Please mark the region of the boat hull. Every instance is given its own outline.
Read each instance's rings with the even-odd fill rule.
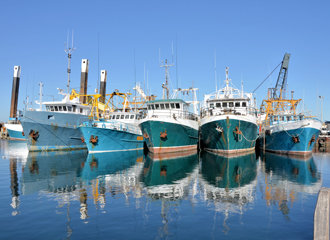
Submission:
[[[86,149],[86,145],[81,139],[82,135],[77,128],[78,121],[82,118],[84,118],[87,116],[79,114],[61,113],[54,112],[36,111],[26,111],[21,121],[22,126],[25,134],[29,151],[50,151]],[[33,134],[29,134],[33,131],[36,134],[33,138]]]
[[[23,134],[23,129],[21,124],[5,124],[5,126],[9,135],[9,139],[11,140],[15,140],[24,141],[26,140],[24,135]]]
[[[201,131],[204,149],[208,151],[220,154],[229,155],[234,154],[232,155],[255,151],[255,147],[256,141],[258,137],[257,125],[253,117],[249,117],[238,115],[220,115],[222,116],[207,117],[203,119],[202,118]]]
[[[198,135],[198,125],[197,121],[190,120],[186,119],[177,119],[177,120],[170,118],[156,118],[154,119],[148,119],[142,120],[139,125],[141,129],[146,143],[149,150],[154,153],[158,153],[175,152],[182,151],[193,150],[197,149]],[[164,135],[161,138],[161,132]]]
[[[260,137],[260,143],[261,149],[265,149],[265,151],[281,154],[290,155],[306,155],[311,154],[316,141],[319,135],[322,124],[319,120],[302,120],[300,121],[292,122],[288,122],[268,127],[265,129],[271,131],[270,135],[261,132]],[[298,142],[294,141],[293,137],[299,136]]]
[[[85,140],[87,148],[89,153],[108,152],[127,151],[131,151],[142,150],[144,142],[142,135],[125,131],[118,130],[105,128],[85,126],[78,127]],[[93,143],[90,140],[93,134],[93,138],[97,137],[97,142]]]

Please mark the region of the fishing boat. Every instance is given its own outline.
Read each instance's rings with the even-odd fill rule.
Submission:
[[[168,68],[174,64],[168,65],[166,59],[165,64],[159,67],[165,67],[166,82],[162,85],[163,91],[163,99],[147,101],[147,114],[141,121],[139,125],[142,131],[144,139],[149,151],[156,153],[175,152],[180,151],[193,150],[197,149],[199,121],[197,113],[197,105],[198,103],[196,95],[198,88],[180,89],[182,88],[174,89],[171,97],[169,93],[168,81],[169,77]],[[192,101],[184,100],[182,96],[183,95],[189,96]]]
[[[145,102],[148,99],[154,99],[156,96],[146,96],[137,83],[134,89],[139,93],[140,97],[135,96],[132,101],[128,100],[131,93],[120,93],[116,91],[111,94],[106,94],[110,97],[105,104],[107,110],[103,111],[102,118],[98,118],[99,114],[92,114],[94,117],[85,122],[79,126],[79,130],[80,130],[86,143],[89,153],[108,152],[142,150],[144,146],[144,142],[141,130],[138,125],[142,116],[143,109],[146,109]],[[115,106],[113,103],[113,97],[123,98],[122,106]],[[108,104],[112,102],[112,105]],[[97,109],[94,106],[93,109]]]
[[[25,141],[25,137],[23,133],[23,129],[21,124],[20,123],[20,118],[10,118],[8,123],[4,124],[5,128],[6,128],[9,135],[9,139],[12,140],[14,140]]]
[[[89,153],[107,152],[126,151],[138,150],[142,150],[144,142],[141,130],[138,126],[139,121],[143,115],[133,112],[122,112],[114,112],[109,115],[109,120],[100,119],[98,120],[91,120],[82,124],[79,128],[83,136],[83,138],[86,143]]]
[[[90,106],[86,104],[82,104],[79,100],[79,95],[76,95],[74,91],[71,94],[63,92],[65,91],[59,88],[59,93],[64,98],[60,101],[40,102],[40,105],[46,106],[44,111],[41,107],[37,110],[28,110],[24,112],[21,122],[29,151],[50,151],[63,150],[86,149],[86,144],[81,139],[81,134],[78,129],[80,119],[88,117],[90,113]]]
[[[260,145],[262,149],[270,152],[289,155],[304,155],[311,154],[315,143],[320,133],[322,126],[322,122],[310,115],[306,111],[302,110],[299,111],[298,106],[302,99],[294,99],[292,90],[291,99],[286,99],[285,95],[289,58],[290,60],[290,54],[285,54],[279,76],[275,88],[270,88],[268,91],[268,98],[264,100],[261,106],[261,111],[265,115],[264,120],[260,129]]]
[[[237,89],[232,83],[228,76],[228,72],[229,68],[227,66],[226,71],[226,75],[225,86],[215,92],[204,96],[204,107],[201,112],[201,119],[200,123],[201,127],[201,138],[204,149],[208,151],[226,155],[253,152],[255,148],[256,141],[258,137],[258,130],[255,106],[252,93],[243,92],[243,85],[241,90]]]

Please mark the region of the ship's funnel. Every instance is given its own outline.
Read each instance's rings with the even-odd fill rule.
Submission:
[[[87,88],[88,80],[88,76],[89,60],[87,59],[82,59],[81,70],[81,81],[80,90],[80,94],[85,95],[87,95]],[[82,103],[86,103],[86,96],[81,96],[80,98],[80,102]]]
[[[14,66],[14,72],[12,90],[11,106],[10,111],[10,118],[15,118],[20,116],[17,116],[17,106],[18,102],[19,86],[21,70],[21,67],[19,66]]]
[[[101,100],[101,102],[105,103],[103,102],[105,102],[104,99],[106,95],[106,88],[107,74],[107,70],[101,70],[101,75],[100,79],[101,77],[100,86],[100,94],[104,97]]]

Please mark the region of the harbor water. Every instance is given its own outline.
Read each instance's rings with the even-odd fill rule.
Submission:
[[[209,153],[181,153],[177,155],[144,155],[143,151],[89,154],[84,150],[67,152],[29,153],[25,142],[6,140],[0,140],[0,239],[283,239],[313,239],[313,218],[319,190],[323,187],[330,187],[330,153],[316,153],[305,159],[289,158],[272,154],[254,153],[238,157],[227,158]]]

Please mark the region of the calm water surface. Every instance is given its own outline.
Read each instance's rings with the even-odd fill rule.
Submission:
[[[313,217],[319,189],[323,186],[330,187],[330,154],[315,154],[308,159],[302,160],[277,156],[269,154],[258,156],[254,154],[229,159],[208,153],[202,155],[188,154],[180,156],[144,156],[142,152],[109,153],[88,155],[86,151],[47,153],[28,153],[25,142],[0,140],[0,239],[7,239],[232,239],[313,239]]]

